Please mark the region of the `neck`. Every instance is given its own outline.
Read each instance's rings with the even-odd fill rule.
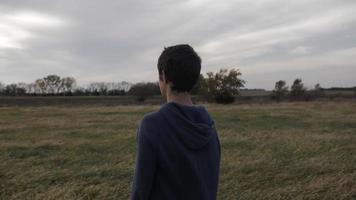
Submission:
[[[168,92],[167,95],[167,102],[174,102],[180,104],[191,106],[193,105],[190,94],[188,92],[184,92],[178,93]]]

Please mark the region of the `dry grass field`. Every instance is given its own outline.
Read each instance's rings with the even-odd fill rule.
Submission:
[[[222,147],[221,169],[218,199],[356,199],[356,102],[303,102],[297,103],[234,105],[205,105],[214,118],[217,125]],[[142,106],[104,106],[54,107],[0,107],[0,199],[128,199],[135,165],[136,131],[139,121],[145,113],[157,110],[159,106]]]

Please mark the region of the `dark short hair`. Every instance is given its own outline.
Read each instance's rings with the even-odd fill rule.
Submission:
[[[190,92],[191,90],[197,82],[199,78],[201,67],[201,59],[191,46],[187,44],[174,45],[176,46],[165,47],[158,60],[158,64],[157,64],[160,80],[163,72],[167,81],[172,83],[171,85],[171,89],[178,92]]]

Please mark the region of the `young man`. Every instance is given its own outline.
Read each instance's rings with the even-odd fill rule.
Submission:
[[[199,78],[201,67],[201,59],[190,45],[176,45],[164,49],[158,61],[159,83],[160,89],[163,96],[168,101],[158,111],[147,114],[143,117],[137,132],[137,150],[136,165],[131,198],[134,200],[144,200],[148,199],[159,200],[211,200],[216,199],[218,186],[220,163],[220,144],[217,132],[213,120],[203,106],[193,105],[191,98],[189,93]]]

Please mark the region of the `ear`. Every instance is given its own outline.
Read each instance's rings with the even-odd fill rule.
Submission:
[[[161,75],[160,73],[160,80],[161,80],[166,83],[168,82],[166,78],[165,73],[163,70]]]

